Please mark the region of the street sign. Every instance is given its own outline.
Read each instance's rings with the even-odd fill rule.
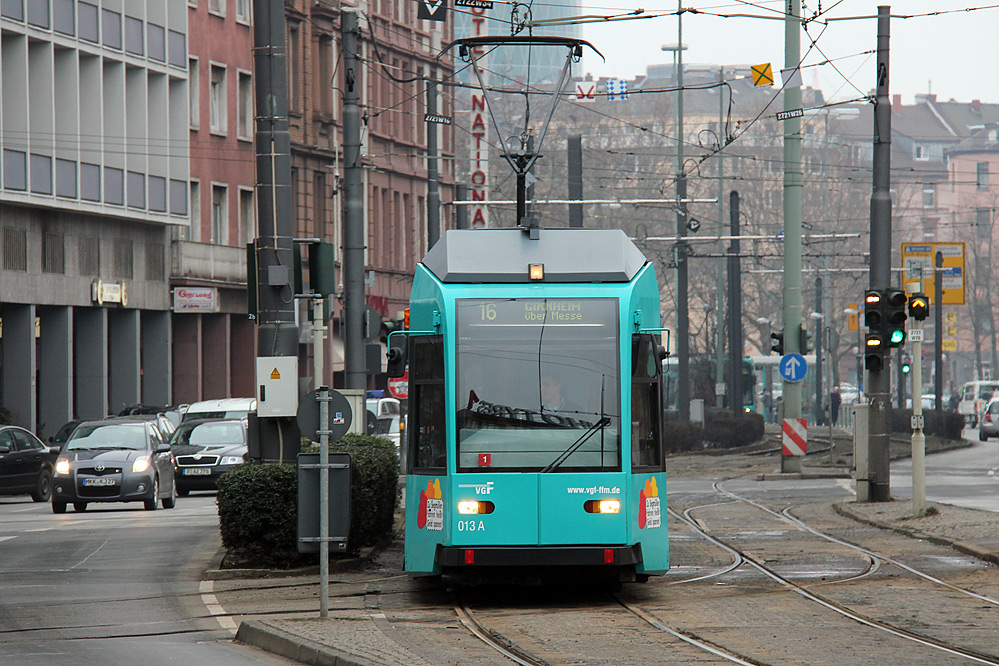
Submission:
[[[911,328],[909,331],[909,337],[910,341],[915,342],[917,341],[922,342],[924,339],[924,333],[923,329],[919,328]]]
[[[408,370],[401,377],[395,378],[390,378],[388,381],[388,389],[391,395],[400,400],[408,399]]]
[[[774,81],[771,64],[768,62],[757,65],[751,67],[752,78],[755,86],[772,85]]]
[[[807,421],[804,417],[794,419],[784,419],[782,426],[782,455],[789,456],[804,456],[807,452]]]
[[[941,341],[941,347],[942,351],[958,351],[957,340],[955,339],[943,338]]]
[[[947,305],[965,305],[965,242],[930,242],[928,243],[901,243],[902,264],[904,269],[903,276],[903,286],[912,283],[922,283],[921,291],[929,297],[934,308],[940,304]],[[935,254],[939,251],[942,255],[942,287],[944,292],[942,301],[938,302],[935,292],[934,277]]]
[[[807,364],[803,356],[797,353],[789,353],[782,357],[779,364],[779,371],[784,380],[792,383],[801,381],[805,377],[807,370]]]
[[[338,441],[349,431],[352,420],[352,412],[350,404],[346,397],[337,391],[330,389],[329,418],[329,441],[333,442]],[[316,442],[320,441],[318,431],[321,427],[319,416],[319,405],[317,399],[317,391],[313,390],[302,397],[299,403],[297,415],[297,422],[302,436]]]

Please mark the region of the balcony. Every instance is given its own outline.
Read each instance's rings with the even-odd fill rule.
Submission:
[[[215,283],[228,283],[234,285],[245,285],[247,280],[246,251],[244,247],[236,247],[188,241],[172,241],[172,265],[171,278],[195,282],[200,281]]]

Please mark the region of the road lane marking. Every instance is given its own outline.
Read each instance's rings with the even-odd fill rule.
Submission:
[[[0,542],[11,540],[17,538],[16,534],[15,536],[6,536],[0,537]]]
[[[216,596],[212,593],[214,590],[214,581],[208,580],[202,580],[199,585],[199,591],[201,594],[201,599],[207,610],[210,615],[214,616],[222,628],[233,634],[236,633],[238,626],[234,620],[226,614],[225,609],[219,604]]]

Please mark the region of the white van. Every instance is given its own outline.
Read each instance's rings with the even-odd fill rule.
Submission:
[[[247,419],[250,413],[256,411],[256,400],[252,398],[227,398],[223,399],[208,400],[196,402],[190,405],[182,417],[184,421],[201,418],[210,418]]]
[[[964,418],[969,427],[977,427],[980,412],[992,396],[994,392],[999,391],[999,381],[991,380],[980,380],[965,383],[962,387],[958,411]]]

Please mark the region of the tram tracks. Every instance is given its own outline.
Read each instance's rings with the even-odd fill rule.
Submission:
[[[820,585],[843,584],[870,576],[884,565],[892,565],[923,582],[992,606],[999,606],[999,599],[956,585],[905,563],[895,558],[838,538],[813,527],[794,515],[789,507],[779,512],[722,488],[720,483],[714,483],[715,490],[729,499],[729,503],[739,503],[753,507],[792,527],[849,550],[867,559],[869,563],[867,570],[848,577],[825,581],[818,584],[804,585],[779,572],[760,557],[754,556],[733,545],[730,540],[711,533],[704,520],[694,518],[693,512],[719,506],[726,503],[714,503],[687,508],[682,514],[670,508],[669,513],[703,538],[726,552],[733,559],[730,564],[710,574],[675,582],[675,584],[694,582],[731,573],[745,564],[755,569],[771,580],[834,613],[875,630],[976,663],[999,665],[999,656],[932,636],[923,631],[918,631],[878,618],[813,590]]]

